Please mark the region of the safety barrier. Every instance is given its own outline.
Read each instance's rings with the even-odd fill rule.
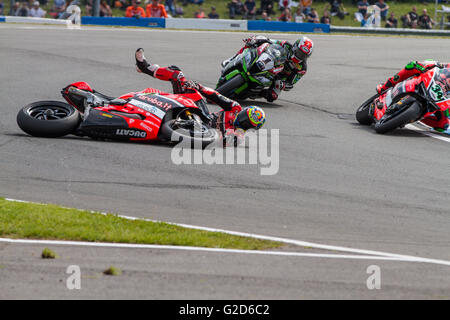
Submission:
[[[446,30],[437,30],[433,29],[429,30],[417,29],[392,28],[376,28],[354,27],[346,27],[330,26],[330,32],[335,33],[353,33],[376,34],[382,34],[411,35],[434,36],[439,36],[450,37],[450,31]]]
[[[91,17],[85,16],[81,18],[81,23],[85,25],[122,26],[179,29],[223,30],[256,31],[263,31],[311,33],[342,33],[387,34],[413,35],[450,37],[450,31],[446,30],[428,30],[412,29],[390,28],[378,28],[344,27],[332,26],[325,24],[301,23],[273,21],[238,20],[216,19],[196,19],[170,18],[166,19],[162,18],[137,18],[115,17]],[[24,17],[0,16],[0,22],[34,23],[47,24],[58,24],[72,26],[69,20]]]
[[[162,28],[166,28],[166,19],[162,18],[137,18],[115,17],[95,17],[83,16],[80,23],[87,25],[97,25],[120,26],[126,26],[141,27]]]
[[[234,30],[247,31],[247,20],[237,20],[215,19],[200,19],[188,18],[184,19],[178,18],[167,18],[166,21],[166,28],[179,29],[192,29],[215,30]]]
[[[330,26],[326,24],[304,23],[287,22],[275,21],[248,21],[248,31],[268,31],[291,32],[321,32],[330,33]]]
[[[42,24],[52,24],[63,25],[67,25],[67,20],[52,19],[46,18],[21,17],[17,16],[3,16],[5,17],[0,17],[0,22],[15,23],[21,23]]]

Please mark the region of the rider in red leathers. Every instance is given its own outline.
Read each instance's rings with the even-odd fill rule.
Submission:
[[[445,68],[450,69],[450,63],[444,63],[444,64],[434,61],[428,60],[423,61],[413,61],[407,64],[404,69],[400,70],[398,73],[391,77],[384,83],[377,85],[377,92],[381,93],[401,82],[409,78],[418,76],[436,67],[441,68]],[[449,128],[450,124],[449,114],[447,109],[447,113],[440,111],[435,112],[433,117],[428,118],[421,120],[421,122],[433,128],[437,131],[441,132],[445,131]],[[447,78],[447,82],[445,85],[449,87],[446,89],[450,91],[450,78]]]
[[[155,64],[148,63],[144,56],[144,52],[140,47],[135,54],[137,72],[144,73],[161,80],[168,81],[172,83],[174,93],[181,95],[185,94],[188,99],[190,94],[197,91],[208,101],[216,104],[222,108],[222,111],[211,113],[208,110],[205,99],[195,101],[195,103],[209,120],[209,126],[218,130],[221,134],[225,145],[237,144],[244,131],[251,129],[258,129],[265,123],[265,114],[263,110],[256,106],[251,106],[244,108],[238,103],[221,95],[221,94],[194,81],[186,79],[180,69],[174,66],[166,67],[161,67]],[[78,104],[78,109],[83,115],[83,121],[80,126],[80,132],[89,132],[89,136],[102,138],[115,137],[111,132],[111,127],[115,128],[116,124],[105,123],[104,121],[99,121],[99,117],[98,112],[91,112],[92,105],[86,110],[82,104]],[[115,103],[123,103],[137,94],[142,93],[150,93],[163,95],[168,95],[168,93],[152,88],[147,88],[139,92],[133,92],[123,95],[116,99],[107,98]],[[109,111],[101,111],[104,114]]]
[[[171,81],[174,93],[178,94],[187,93],[194,88],[197,91],[210,102],[214,103],[221,107],[223,111],[211,114],[202,107],[203,112],[211,117],[211,125],[223,133],[230,133],[236,129],[243,129],[244,131],[250,129],[258,129],[265,123],[265,116],[264,112],[261,108],[254,106],[250,106],[243,109],[239,103],[224,96],[212,89],[204,86],[194,81],[186,79],[180,69],[176,66],[162,67],[156,64],[152,64],[147,61],[144,56],[144,49],[138,48],[135,55],[136,61],[136,68],[138,72],[144,73],[161,80],[167,81]],[[141,93],[159,92],[157,89],[147,88]]]

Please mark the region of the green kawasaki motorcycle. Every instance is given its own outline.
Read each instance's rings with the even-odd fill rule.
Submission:
[[[260,96],[262,90],[271,86],[274,78],[277,74],[283,70],[287,57],[287,52],[281,45],[265,43],[256,48],[247,48],[241,53],[235,56],[224,68],[216,86],[216,90],[223,95],[229,98],[237,100],[243,100],[249,98],[254,99]]]

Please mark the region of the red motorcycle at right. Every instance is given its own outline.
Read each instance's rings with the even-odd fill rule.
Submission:
[[[383,134],[404,126],[410,123],[423,120],[431,117],[435,117],[435,112],[441,112],[449,118],[450,106],[450,69],[436,67],[416,77],[411,78],[399,83],[381,94],[377,94],[366,101],[356,110],[356,118],[359,123],[363,125],[370,125],[374,123],[374,128],[377,133]]]

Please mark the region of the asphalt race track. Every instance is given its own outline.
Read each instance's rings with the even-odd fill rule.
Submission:
[[[266,129],[280,129],[280,163],[278,175],[260,176],[258,165],[174,165],[171,160],[171,148],[166,146],[94,141],[86,138],[68,137],[57,139],[33,138],[22,133],[15,121],[19,107],[37,100],[62,100],[59,91],[70,82],[85,81],[104,94],[117,95],[150,87],[169,90],[169,84],[135,72],[133,55],[136,48],[144,47],[148,59],[163,66],[176,65],[182,68],[186,76],[213,87],[219,75],[219,62],[238,50],[245,33],[89,28],[70,30],[54,27],[29,27],[18,25],[1,25],[0,30],[0,196],[175,222],[340,246],[450,261],[450,144],[405,128],[388,135],[376,135],[372,129],[359,126],[352,116],[358,105],[374,93],[375,86],[410,61],[430,58],[449,61],[450,41],[436,38],[376,37],[311,35],[316,49],[309,63],[309,72],[294,89],[272,104],[261,102],[267,114]],[[0,298],[46,298],[265,299],[341,298],[362,299],[405,298],[450,299],[450,265],[417,262],[272,256],[163,250],[94,248],[52,246],[61,258],[54,261],[41,260],[38,256],[44,246],[0,243]],[[68,290],[65,285],[67,265],[78,264],[82,271],[82,290]],[[381,268],[381,290],[370,290],[366,287],[367,269],[372,264]],[[124,273],[118,277],[104,277],[100,272],[110,265],[120,267]],[[273,35],[280,39],[295,40],[295,34]],[[325,252],[306,247],[305,252]]]

